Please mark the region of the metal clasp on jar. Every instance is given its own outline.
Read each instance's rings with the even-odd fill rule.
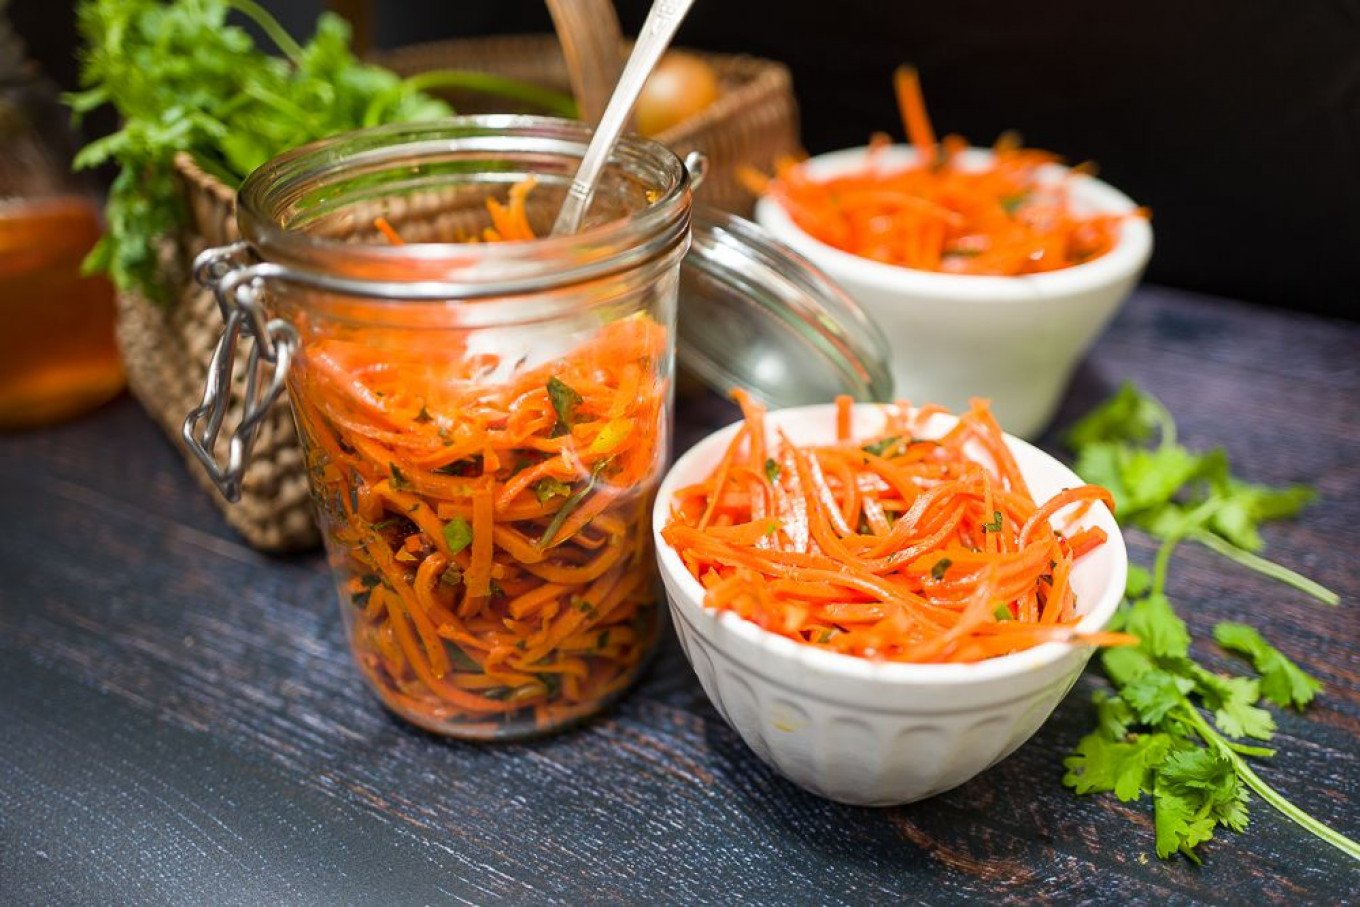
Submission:
[[[194,262],[194,280],[213,292],[224,319],[224,329],[209,364],[200,405],[187,415],[182,428],[183,439],[225,498],[234,502],[240,499],[243,477],[262,421],[281,394],[292,358],[300,342],[294,326],[281,319],[266,320],[261,303],[266,278],[280,276],[278,266],[252,263],[248,245],[240,242],[202,252]],[[225,464],[219,462],[214,453],[232,397],[232,377],[237,346],[243,336],[250,341],[241,420],[230,436]]]

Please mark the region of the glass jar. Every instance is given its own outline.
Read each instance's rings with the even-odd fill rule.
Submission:
[[[125,380],[114,336],[115,310],[113,288],[104,277],[81,275],[81,263],[101,234],[97,199],[84,182],[70,173],[73,148],[68,112],[58,102],[55,89],[23,61],[23,52],[0,11],[0,429],[36,426],[74,416],[107,401],[119,392]]]
[[[242,244],[205,254],[199,272],[217,291],[229,321],[203,406],[186,424],[186,437],[229,494],[235,477],[211,459],[238,333],[255,337],[246,418],[232,442],[237,467],[249,452],[253,416],[266,408],[285,377],[353,654],[371,687],[392,711],[429,730],[465,739],[518,737],[555,729],[600,710],[631,683],[655,647],[661,625],[648,514],[669,450],[678,269],[689,243],[690,180],[684,164],[662,145],[630,137],[619,145],[584,230],[574,236],[472,243],[492,230],[515,233],[518,197],[532,235],[546,237],[590,134],[579,124],[542,118],[490,116],[351,133],[281,156],[248,178],[237,199]]]

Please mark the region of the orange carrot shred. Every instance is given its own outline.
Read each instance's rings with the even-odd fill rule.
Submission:
[[[774,179],[743,170],[743,185],[776,201],[803,232],[833,247],[884,264],[945,273],[1003,276],[1045,272],[1078,265],[1106,254],[1115,245],[1126,220],[1151,216],[1146,207],[1119,214],[1084,214],[1069,204],[1067,184],[1095,172],[1093,164],[1082,164],[1059,176],[1049,167],[1059,159],[1048,152],[1024,148],[1014,133],[1003,134],[994,144],[990,161],[981,167],[964,153],[967,141],[953,134],[938,142],[922,94],[919,73],[905,65],[895,72],[894,84],[903,124],[916,157],[909,164],[892,164],[891,150],[877,133],[860,169],[819,179],[791,159],[777,162]]]
[[[379,216],[374,219],[374,227],[383,234],[392,245],[402,245],[406,244],[396,230],[385,217]]]
[[[855,438],[850,398],[836,400],[835,437],[824,444],[794,444],[779,431],[773,444],[765,439],[764,408],[739,392],[744,419],[709,479],[678,491],[663,536],[707,590],[706,604],[733,612],[772,632],[835,652],[881,660],[917,662],[967,662],[1004,655],[1049,642],[1089,645],[1125,645],[1132,638],[1116,633],[1077,634],[1071,582],[1074,564],[1106,541],[1103,531],[1092,525],[1059,534],[1049,520],[1073,504],[1084,514],[1096,502],[1109,505],[1109,493],[1093,485],[1069,489],[1040,504],[1034,501],[1006,449],[1002,433],[981,399],[945,435],[922,442],[923,423],[916,414],[940,410],[929,406],[909,415],[892,411],[879,437]],[[742,475],[758,475],[768,462],[783,464],[773,484],[741,480]],[[775,523],[761,515],[771,486],[776,494]]]
[[[835,399],[837,417],[836,421],[837,429],[837,441],[842,442],[848,441],[851,436],[851,422],[853,399],[850,395],[838,395]]]
[[[657,371],[669,343],[665,326],[643,316],[606,323],[588,342],[536,367],[514,369],[498,384],[485,376],[503,373],[495,355],[473,352],[455,331],[415,331],[383,327],[355,301],[351,320],[376,322],[357,337],[351,329],[317,326],[307,340],[305,361],[290,374],[292,401],[332,553],[347,575],[342,587],[351,599],[350,641],[360,665],[386,703],[422,725],[493,737],[523,722],[543,728],[589,713],[634,677],[660,629],[651,582],[649,499],[664,460],[660,425],[668,407],[667,378]],[[487,240],[533,240],[525,201],[534,185],[528,180],[511,187],[505,201],[488,204]],[[373,228],[396,246],[403,240],[384,217]],[[572,409],[581,417],[563,426],[563,412]]]
[[[905,129],[910,142],[915,148],[926,166],[933,165],[937,154],[935,133],[926,109],[918,72],[915,67],[903,65],[895,71],[894,81],[899,108]]]

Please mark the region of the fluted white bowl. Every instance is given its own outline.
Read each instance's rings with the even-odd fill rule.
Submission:
[[[993,412],[1004,430],[1029,438],[1040,432],[1051,418],[1076,364],[1136,285],[1152,251],[1152,229],[1144,217],[1125,220],[1114,247],[1103,256],[1063,270],[1010,277],[962,275],[924,271],[878,262],[837,249],[809,235],[771,198],[762,198],[756,206],[756,221],[777,239],[799,252],[839,284],[875,321],[888,339],[892,354],[890,365],[898,397],[963,410],[973,395],[990,398]],[[1052,164],[1041,171],[1041,180],[1055,181],[1067,177],[1072,208],[1083,214],[1127,213],[1135,208],[1133,201],[1106,183],[1088,176],[1068,175],[1066,168]],[[804,164],[811,177],[822,179],[864,170],[868,148],[857,148],[816,156]],[[905,165],[915,159],[915,150],[900,146],[883,150],[885,167]],[[989,149],[969,149],[961,154],[965,166],[983,167],[993,159]]]
[[[1012,753],[1036,731],[1074,684],[1093,651],[1088,647],[1054,643],[974,664],[932,665],[885,663],[824,651],[769,632],[732,613],[704,607],[704,591],[660,533],[669,520],[674,491],[703,480],[713,470],[738,426],[732,425],[705,438],[677,461],[661,484],[654,510],[654,531],[660,569],[675,627],[686,654],[712,704],[760,758],[787,778],[815,794],[852,805],[881,806],[909,803],[958,786]],[[1071,526],[1098,525],[1106,531],[1109,541],[1079,561],[1071,576],[1083,633],[1103,629],[1116,609],[1125,586],[1128,559],[1122,537],[1110,511],[1099,504]],[[1082,481],[1059,461],[1023,441],[1007,436],[1007,443],[1039,502]],[[767,417],[770,432],[781,427],[794,443],[824,443],[835,437],[835,406],[819,405],[771,412]],[[860,403],[853,414],[856,437],[880,432],[885,416],[881,406]],[[937,415],[930,425],[931,434],[943,434],[955,419]]]

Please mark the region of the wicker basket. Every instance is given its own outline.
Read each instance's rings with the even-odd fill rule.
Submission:
[[[120,295],[118,333],[131,391],[179,447],[182,419],[198,404],[208,364],[223,323],[214,298],[189,280],[188,263],[199,250],[237,240],[233,190],[196,166],[189,155],[180,155],[176,162],[181,191],[192,217],[185,235],[165,239],[163,276],[168,285],[179,288],[173,304],[161,308],[132,293]],[[777,156],[795,153],[798,147],[797,111],[787,70],[778,64],[749,57],[703,54],[719,74],[724,94],[701,114],[657,137],[681,154],[697,149],[709,156],[709,172],[698,196],[702,202],[736,213],[748,214],[753,200],[735,177],[738,164],[769,170]],[[316,546],[320,537],[313,521],[302,457],[286,399],[279,400],[261,428],[239,502],[231,505],[217,494],[205,473],[186,451],[188,465],[231,524],[254,547],[278,552]],[[563,46],[572,42],[545,35],[461,40],[413,46],[378,56],[377,61],[404,75],[443,67],[481,70],[563,89],[583,84],[579,73],[569,74]],[[232,399],[227,418],[228,427],[240,419],[245,354],[239,350]],[[451,97],[459,111],[472,112],[476,106]],[[583,109],[598,109],[600,99],[581,100]]]
[[[703,112],[655,137],[682,155],[699,149],[709,158],[709,170],[696,198],[702,203],[745,216],[750,214],[755,199],[736,177],[738,166],[744,163],[769,173],[777,156],[795,154],[799,148],[797,112],[788,71],[783,65],[748,56],[696,53],[712,66],[722,86],[722,95]],[[566,91],[571,87],[563,52],[555,36],[528,35],[452,41],[410,46],[377,57],[378,62],[405,76],[455,64],[460,68],[486,71]],[[449,96],[459,112],[478,112],[478,96]]]

